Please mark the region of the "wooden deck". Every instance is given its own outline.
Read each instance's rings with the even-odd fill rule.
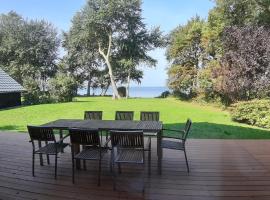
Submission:
[[[164,151],[163,168],[163,174],[158,176],[157,169],[157,159],[156,154],[155,141],[153,142],[152,163],[152,174],[150,178],[146,175],[144,179],[145,185],[145,195],[141,193],[141,186],[143,174],[141,167],[123,167],[123,172],[118,179],[117,184],[118,191],[113,191],[112,186],[112,180],[108,165],[109,163],[106,157],[103,163],[101,181],[101,186],[97,187],[97,165],[93,162],[89,162],[87,171],[76,171],[75,181],[77,182],[73,185],[71,179],[71,167],[70,150],[68,149],[60,156],[58,168],[58,180],[54,180],[54,166],[53,159],[51,159],[51,166],[39,166],[38,159],[36,162],[36,177],[32,177],[31,172],[31,145],[28,141],[28,134],[0,132],[0,199],[6,200],[13,199],[60,199],[130,199],[199,200],[270,200],[270,140],[189,140],[187,144],[188,148],[187,152],[190,161],[191,171],[190,176],[186,172],[184,158],[182,152],[174,151]]]

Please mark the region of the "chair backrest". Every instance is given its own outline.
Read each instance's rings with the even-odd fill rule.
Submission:
[[[84,115],[84,119],[87,120],[102,120],[102,111],[85,111]]]
[[[32,126],[27,126],[29,135],[30,135],[30,138],[32,142],[35,141],[55,141],[55,137],[53,131],[53,129],[49,127]]]
[[[115,120],[133,120],[134,115],[134,111],[116,111],[115,116]]]
[[[148,112],[142,111],[140,114],[140,120],[143,121],[159,121],[159,112]]]
[[[191,128],[192,122],[190,119],[187,119],[185,126],[185,130],[184,128],[185,132],[185,135],[184,133],[183,138],[184,142],[187,138]]]
[[[111,145],[113,146],[111,147],[129,148],[139,148],[143,149],[144,147],[144,142],[143,131],[110,131]]]
[[[77,129],[73,128],[75,129],[69,129],[70,136],[70,140],[71,144],[86,145],[96,146],[100,146],[100,144],[99,131],[96,129]]]

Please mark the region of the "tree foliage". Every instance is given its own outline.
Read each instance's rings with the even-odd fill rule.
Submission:
[[[219,98],[223,103],[228,104],[240,100],[269,97],[269,89],[269,44],[270,0],[215,0],[216,6],[210,10],[207,21],[199,25],[200,34],[197,40],[192,37],[195,45],[199,51],[192,51],[186,48],[191,46],[188,39],[193,32],[183,30],[192,30],[189,24],[195,24],[193,18],[184,26],[172,31],[171,35],[173,39],[168,47],[168,60],[173,62],[168,70],[168,84],[174,91],[185,91],[189,88],[196,86],[197,93],[200,93],[208,100]],[[188,70],[192,66],[196,66],[194,59],[199,61],[197,66],[197,76],[192,76],[194,71]],[[185,60],[189,61],[186,70],[181,68]],[[196,54],[191,52],[198,52]],[[197,84],[194,84],[195,80]]]
[[[14,12],[0,15],[0,66],[21,84],[23,84],[25,79],[30,77],[35,80],[41,82],[38,84],[42,84],[42,81],[47,82],[48,78],[53,76],[57,70],[56,61],[58,53],[58,48],[60,44],[56,29],[49,23],[42,21],[26,20]]]

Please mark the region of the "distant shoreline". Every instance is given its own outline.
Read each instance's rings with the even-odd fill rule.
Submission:
[[[160,96],[162,92],[169,90],[167,87],[161,86],[153,87],[155,86],[133,86],[135,87],[130,87],[130,97],[135,97],[133,98],[140,97],[152,98]],[[100,88],[98,88],[93,91],[92,89],[91,91],[91,95],[98,96],[101,92]],[[87,89],[85,88],[81,89],[79,89],[78,94],[82,96],[86,95],[87,91]],[[109,88],[107,94],[105,95],[109,96],[112,95],[112,90],[113,89]]]

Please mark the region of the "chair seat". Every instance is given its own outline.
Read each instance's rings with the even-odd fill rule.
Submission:
[[[171,149],[180,150],[184,150],[185,147],[184,146],[182,142],[180,141],[165,140],[163,139],[161,143],[161,147],[164,148]]]
[[[99,160],[100,158],[100,150],[99,148],[95,148],[91,147],[92,148],[86,147],[87,148],[83,150],[79,153],[74,156],[75,159],[90,160]],[[101,159],[103,156],[107,151],[107,149],[106,148],[102,148],[101,151]]]
[[[123,149],[119,150],[117,155],[116,156],[114,161],[117,163],[132,163],[143,164],[144,162],[144,154],[143,150],[129,149]]]
[[[50,143],[45,146],[40,148],[36,151],[35,152],[35,153],[40,154],[51,154],[53,155],[62,151],[62,149],[63,149],[69,145],[66,143],[61,143],[63,144],[57,143]],[[56,148],[55,149],[55,144],[58,147]]]

